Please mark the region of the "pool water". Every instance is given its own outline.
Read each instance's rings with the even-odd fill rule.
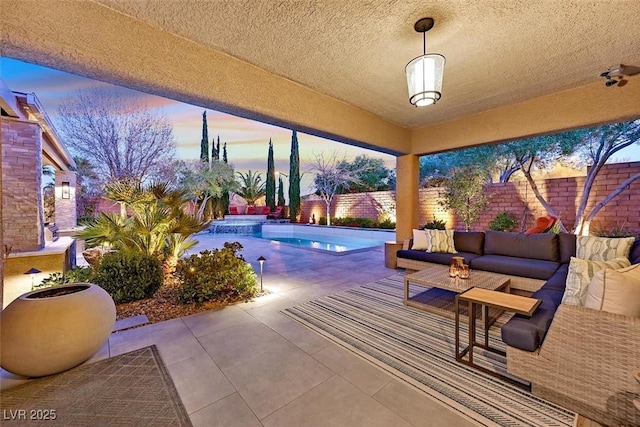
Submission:
[[[374,247],[382,246],[384,242],[371,239],[364,239],[342,236],[315,236],[305,235],[298,237],[288,237],[264,235],[260,234],[255,236],[264,239],[295,246],[302,248],[338,254],[343,254],[370,249]]]

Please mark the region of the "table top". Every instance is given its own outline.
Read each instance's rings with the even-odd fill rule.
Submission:
[[[435,266],[405,276],[405,281],[421,285],[440,288],[453,291],[458,293],[466,291],[472,288],[480,288],[492,290],[498,290],[508,285],[510,280],[507,276],[476,270],[471,270],[469,279],[451,278],[449,275],[449,266]]]
[[[473,288],[460,294],[458,299],[486,305],[529,316],[533,314],[541,302],[541,300],[523,296],[479,288]]]

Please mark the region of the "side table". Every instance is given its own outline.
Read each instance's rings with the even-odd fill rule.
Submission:
[[[403,245],[403,242],[391,241],[387,241],[385,244],[385,268],[397,269],[397,251],[402,249]]]
[[[520,314],[530,317],[541,304],[542,300],[512,294],[474,287],[456,296],[455,301],[455,352],[456,360],[460,362],[473,367],[491,375],[500,377],[509,380],[499,374],[477,365],[473,361],[473,351],[474,347],[479,347],[492,352],[505,356],[505,352],[489,346],[489,326],[487,321],[488,315],[488,307],[494,307],[506,311],[514,312]],[[469,345],[460,352],[459,345],[460,339],[459,332],[460,326],[459,301],[465,301],[468,305],[467,311],[469,315],[468,325],[469,329]],[[484,324],[484,342],[480,343],[476,341],[476,318],[475,314],[477,305],[482,305]],[[465,355],[469,355],[467,359],[464,359]]]

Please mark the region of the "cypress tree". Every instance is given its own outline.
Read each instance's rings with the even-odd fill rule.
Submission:
[[[227,148],[227,143],[225,142],[223,146],[223,159],[224,163],[228,163]]]
[[[284,191],[284,187],[282,177],[283,176],[279,176],[278,188],[277,205],[277,206],[281,206],[284,207],[285,205]]]
[[[208,130],[206,114],[206,111],[203,112],[202,133],[201,146],[200,159],[204,162],[209,163],[209,151]]]
[[[274,210],[276,205],[276,196],[275,175],[275,171],[274,156],[272,140],[270,139],[269,143],[268,154],[267,174],[266,181],[266,192],[265,196],[266,200],[266,205],[270,207],[271,210]]]
[[[215,159],[218,160],[220,159],[220,138],[218,134],[217,140],[217,144],[215,152]]]
[[[301,204],[300,195],[300,175],[299,154],[297,132],[293,129],[291,144],[289,180],[289,214],[291,222],[296,222],[300,213]]]

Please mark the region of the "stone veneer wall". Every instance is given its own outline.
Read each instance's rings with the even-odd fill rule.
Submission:
[[[44,247],[42,184],[42,139],[40,126],[35,122],[12,118],[2,117],[0,122],[2,137],[2,179],[3,241],[5,245],[11,246],[11,252],[35,251]]]
[[[56,187],[55,198],[55,224],[62,230],[76,228],[77,220],[77,208],[76,206],[77,190],[76,186],[77,182],[77,173],[72,171],[56,171],[55,182]],[[69,199],[62,198],[62,182],[69,182],[70,192]]]
[[[532,226],[536,217],[547,214],[525,181],[493,184],[488,187],[488,191],[491,196],[491,205],[489,210],[472,226],[472,230],[486,230],[490,221],[500,212],[505,210],[511,213],[526,228]],[[604,207],[593,220],[592,229],[596,226],[611,228],[617,226],[624,226],[630,230],[640,234],[640,180],[637,180]],[[332,217],[364,217],[377,219],[388,210],[395,214],[395,200],[394,191],[377,192],[337,195],[332,205]],[[570,229],[575,221],[576,207],[583,189],[585,176],[577,177],[545,179],[537,182],[542,193],[559,214],[564,224]],[[586,213],[627,178],[640,172],[640,162],[606,164],[594,181]],[[435,218],[447,221],[447,228],[464,229],[464,225],[459,219],[452,216],[439,205],[439,193],[443,190],[438,188],[424,188],[419,190],[419,221],[420,227]],[[301,222],[307,222],[313,213],[316,218],[326,215],[326,204],[315,195],[303,199]]]

